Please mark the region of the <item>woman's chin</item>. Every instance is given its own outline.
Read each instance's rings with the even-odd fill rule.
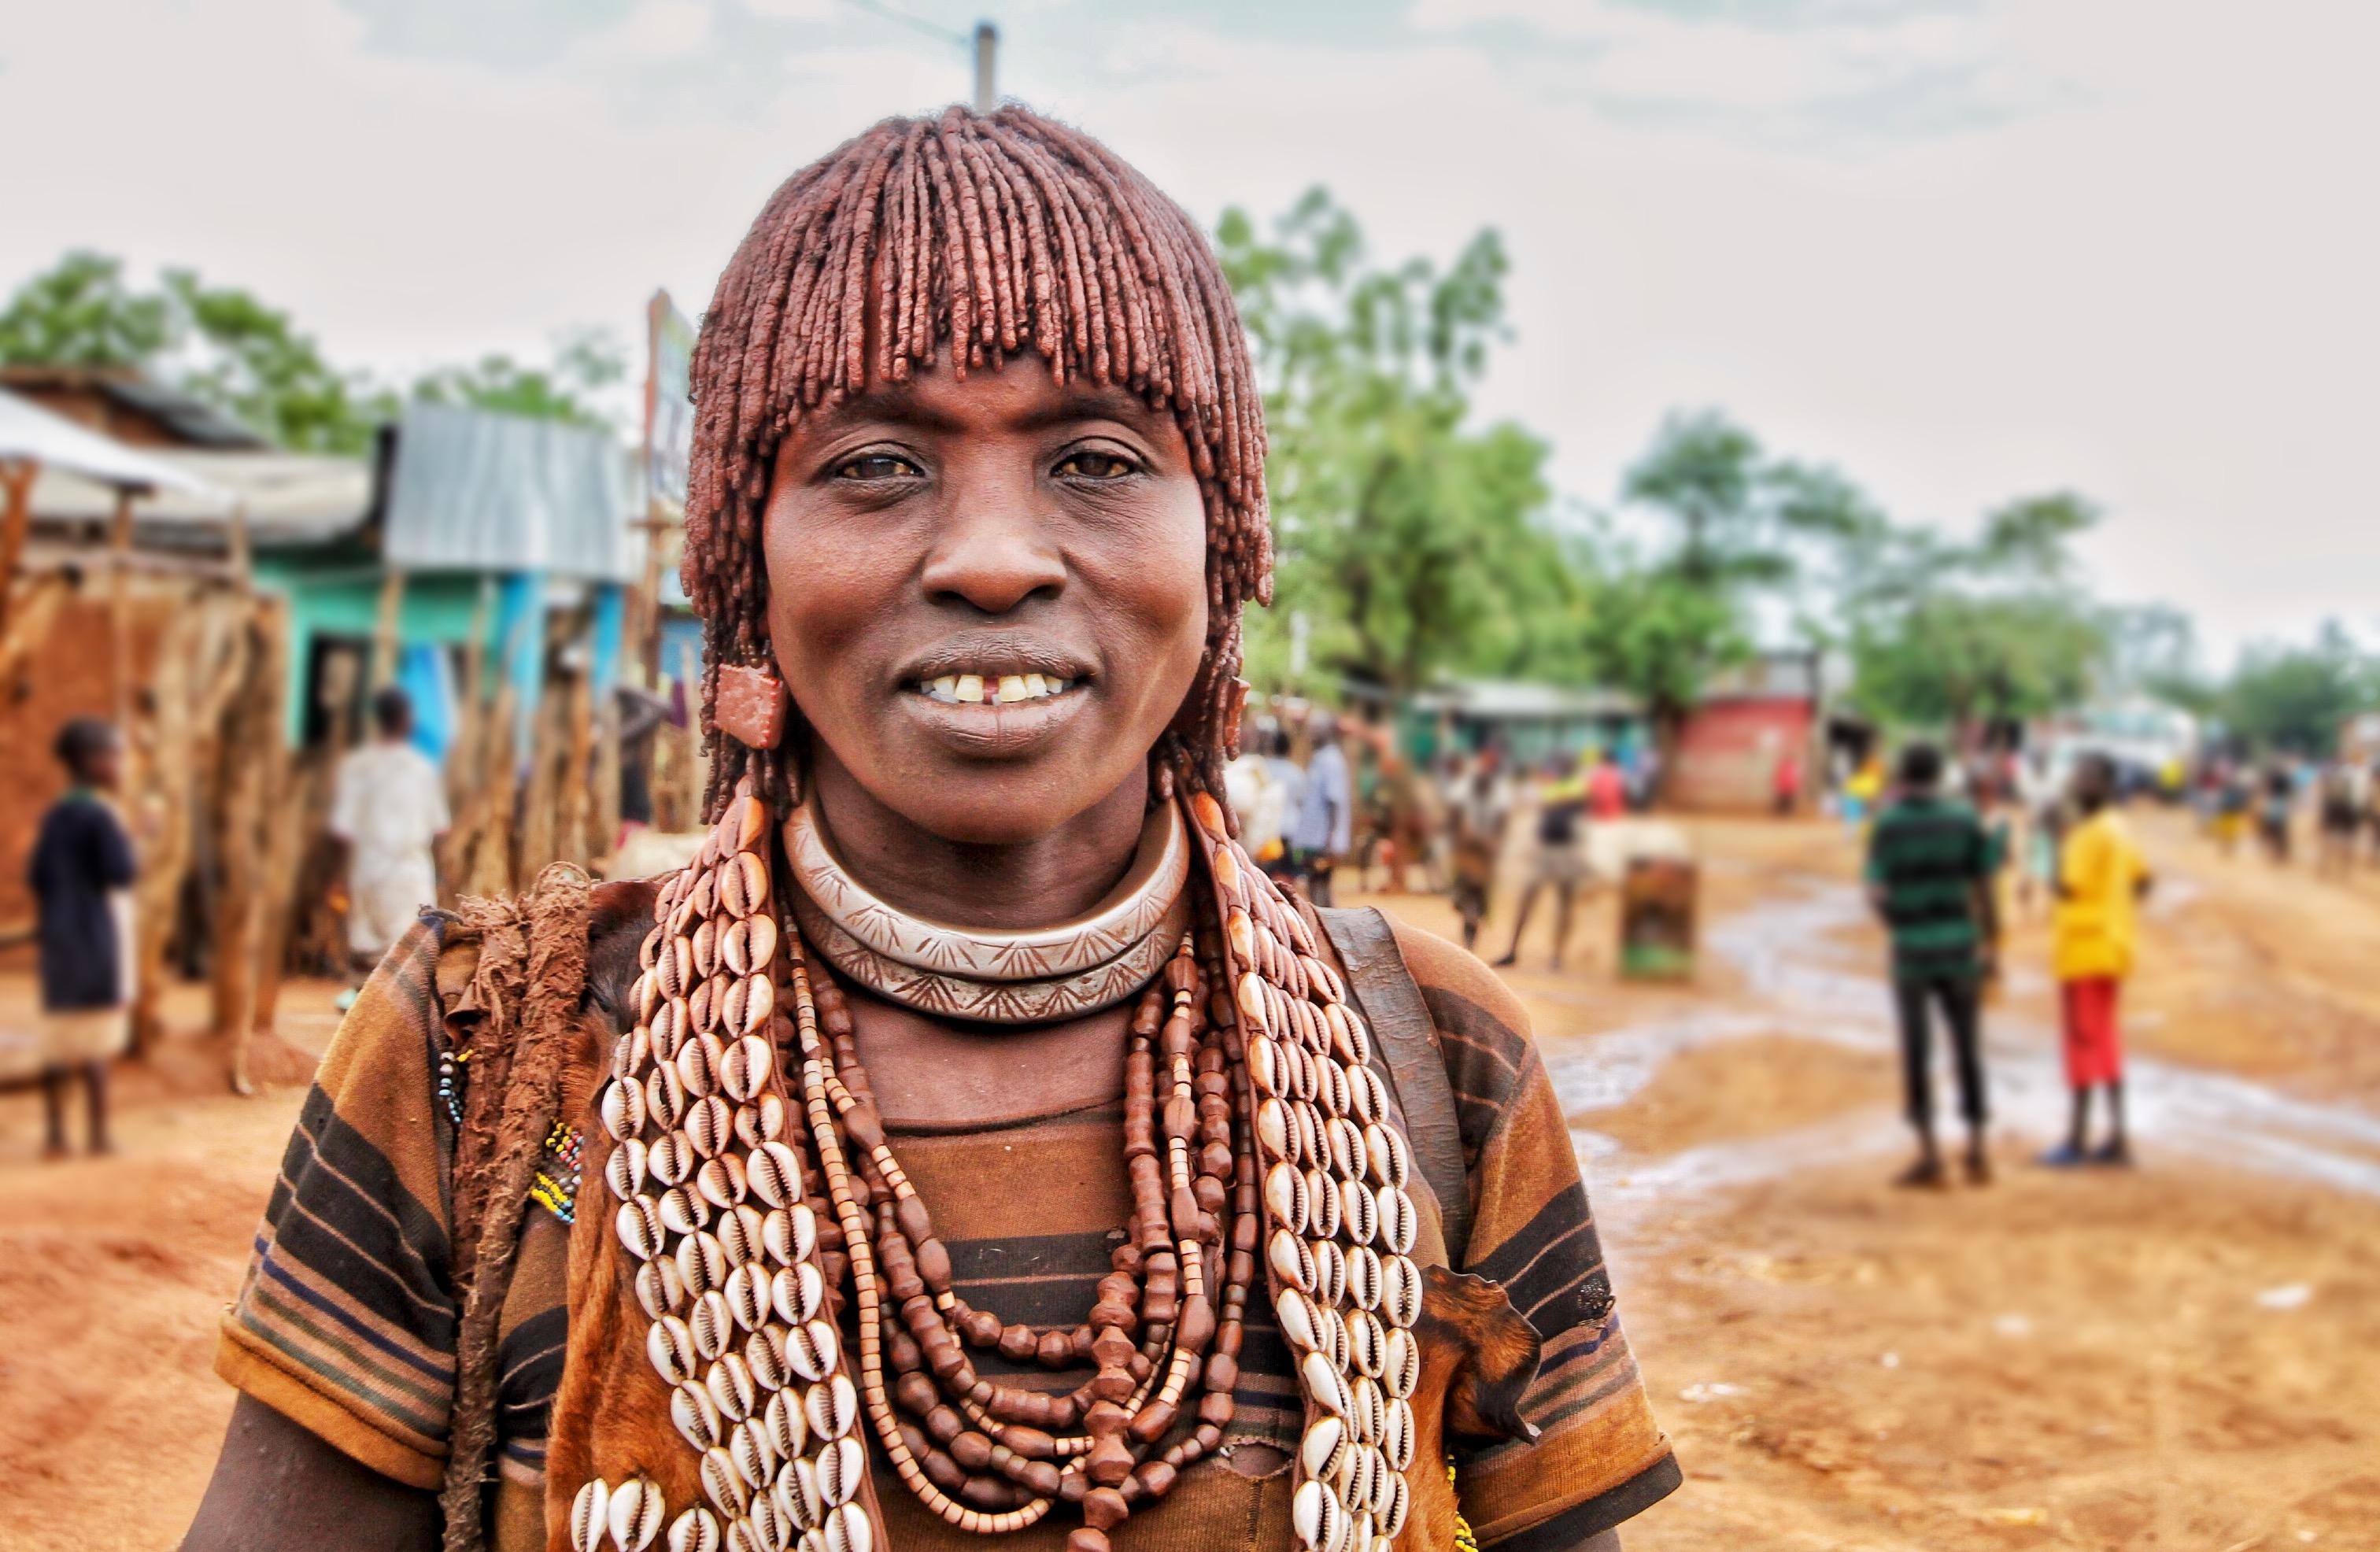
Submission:
[[[1118,766],[1111,748],[1093,748],[1088,742],[1065,738],[1036,751],[1030,758],[956,758],[933,746],[905,758],[896,751],[882,769],[892,779],[880,785],[862,781],[872,798],[920,830],[953,845],[1015,846],[1043,841],[1130,784],[1135,822],[1144,793],[1145,755]]]

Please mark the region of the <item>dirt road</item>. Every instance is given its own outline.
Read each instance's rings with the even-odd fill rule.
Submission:
[[[1706,868],[1704,970],[1693,988],[1627,987],[1610,978],[1609,903],[1586,912],[1567,972],[1549,973],[1541,925],[1511,978],[1531,1006],[1588,1168],[1625,1315],[1688,1483],[1625,1533],[1632,1552],[1691,1548],[2250,1548],[2380,1546],[2380,996],[2365,968],[2380,949],[2380,890],[2219,859],[2163,816],[2140,817],[2162,883],[2131,1006],[2142,1169],[2057,1174],[2026,1164],[2063,1116],[2038,924],[2019,930],[2006,1000],[1991,1012],[1998,1183],[1922,1195],[1886,1186],[1905,1146],[1876,935],[1858,903],[1848,843],[1820,825],[1697,825]],[[0,1097],[0,1461],[14,1484],[4,1545],[31,1548],[170,1547],[202,1486],[230,1397],[209,1373],[214,1317],[235,1286],[300,1093],[289,1085],[245,1102],[153,1079],[130,1095],[115,1159],[41,1166],[33,1101]],[[319,993],[292,1000],[292,1043],[317,1050],[329,1025]],[[1441,931],[1452,921],[1439,901],[1400,896],[1382,903]]]

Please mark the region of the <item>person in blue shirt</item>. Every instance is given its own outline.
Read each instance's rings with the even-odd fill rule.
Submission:
[[[64,1116],[67,1086],[79,1072],[86,1085],[91,1151],[107,1152],[106,1084],[108,1061],[129,1044],[132,989],[131,886],[137,870],[130,841],[107,796],[121,782],[122,744],[114,726],[94,718],[76,718],[60,730],[54,750],[69,775],[70,788],[45,814],[29,867],[29,882],[38,903],[43,1082],[49,1157],[62,1157],[68,1151]]]
[[[1329,712],[1318,712],[1308,725],[1314,746],[1298,816],[1287,838],[1287,850],[1297,878],[1314,904],[1328,908],[1332,903],[1332,873],[1337,861],[1351,850],[1353,797],[1349,766],[1339,738],[1336,719]]]

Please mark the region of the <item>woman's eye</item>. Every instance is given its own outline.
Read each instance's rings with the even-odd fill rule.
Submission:
[[[870,482],[918,477],[922,472],[912,461],[899,455],[886,453],[869,453],[848,459],[836,468],[837,479],[864,482]]]
[[[1055,470],[1058,476],[1098,480],[1111,480],[1123,478],[1136,472],[1138,467],[1131,461],[1118,455],[1095,450],[1071,453],[1064,457]]]

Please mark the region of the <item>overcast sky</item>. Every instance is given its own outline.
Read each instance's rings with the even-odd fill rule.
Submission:
[[[1358,212],[1381,255],[1450,254],[1481,224],[1500,226],[1512,250],[1512,340],[1494,366],[1486,405],[1548,437],[1564,493],[1600,503],[1670,407],[1723,406],[1780,453],[1838,465],[1899,515],[1962,527],[2002,499],[2068,487],[2110,512],[2087,552],[2106,593],[2187,607],[2217,659],[2247,637],[2305,634],[2325,614],[2380,630],[2380,533],[2368,472],[2380,350],[2380,96],[2366,80],[2380,42],[2380,7],[2334,0],[1239,0],[1167,6],[1087,0],[884,0],[923,27],[836,0],[0,0],[0,286],[82,245],[247,286],[294,311],[336,361],[393,374],[499,349],[537,357],[563,329],[597,322],[630,338],[655,284],[695,311],[764,196],[786,173],[882,115],[932,108],[970,90],[963,33],[982,15],[1002,27],[1002,90],[1099,134],[1207,222],[1232,202],[1267,215],[1320,182]]]

